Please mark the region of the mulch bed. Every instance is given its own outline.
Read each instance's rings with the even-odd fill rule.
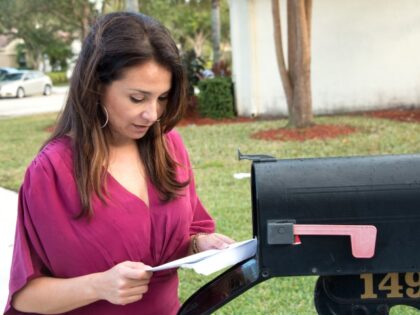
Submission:
[[[344,125],[321,125],[317,124],[312,126],[298,129],[294,128],[283,128],[267,130],[258,132],[251,135],[251,138],[264,140],[285,141],[301,141],[317,139],[320,140],[326,139],[335,138],[339,136],[347,135],[357,131],[357,129],[353,127]]]
[[[377,118],[389,119],[398,121],[409,122],[420,122],[420,109],[392,109],[394,110],[390,110],[374,111],[365,113],[365,116],[366,115]]]
[[[316,124],[310,127],[298,129],[290,128],[284,128],[272,129],[258,132],[251,135],[251,138],[273,141],[301,141],[317,139],[323,140],[348,135],[357,131],[357,129],[351,126],[343,125],[324,125]],[[420,109],[393,109],[391,110],[384,110],[359,113],[355,113],[355,115],[362,115],[382,119],[388,119],[405,122],[420,123]],[[258,120],[254,118],[240,117],[221,119],[202,118],[196,114],[185,117],[178,125],[179,126],[197,125],[200,126],[206,125],[225,124],[253,122]],[[46,131],[51,132],[54,126],[46,128]]]
[[[281,128],[261,131],[251,135],[251,138],[273,141],[302,141],[316,139],[329,139],[338,137],[348,135],[357,131],[357,129],[351,126],[341,125],[321,125],[317,124],[310,127],[300,129],[286,128]],[[363,115],[376,118],[396,120],[406,122],[420,122],[420,109],[394,109],[390,110],[385,110],[357,113],[354,115]],[[223,124],[249,122],[255,121],[257,120],[252,118],[238,117],[227,119],[219,119],[201,118],[195,114],[182,120],[179,126],[194,125],[206,125]]]
[[[180,121],[177,126],[199,125],[200,126],[206,125],[225,124],[239,123],[252,122],[256,121],[256,119],[245,117],[224,118],[222,119],[215,119],[203,117],[194,116],[190,116],[190,117],[185,118]]]

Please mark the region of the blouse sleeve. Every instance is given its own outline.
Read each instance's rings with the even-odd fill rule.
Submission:
[[[190,192],[192,209],[193,209],[193,218],[192,222],[190,226],[190,236],[198,233],[213,233],[215,230],[215,222],[205,209],[196,193],[194,184],[194,180],[193,175],[191,170]]]
[[[179,134],[175,131],[171,131],[168,135],[169,141],[169,145],[173,148],[168,148],[171,149],[175,152],[176,159],[178,163],[180,163],[184,171],[188,173],[188,177],[190,181],[188,187],[191,205],[192,213],[192,220],[189,231],[190,235],[201,233],[213,233],[215,230],[215,222],[209,214],[201,202],[196,192],[194,176],[188,153]]]
[[[30,207],[32,208],[41,201],[41,196],[34,196],[28,191],[31,185],[43,185],[37,180],[32,180],[30,167],[26,173],[24,182],[19,192],[17,220],[14,245],[10,275],[9,286],[9,294],[4,314],[8,315],[15,314],[21,314],[12,307],[11,303],[13,295],[22,288],[32,279],[44,275],[49,275],[48,269],[45,264],[46,256],[42,248],[42,245],[37,235],[37,229],[33,222],[31,215]],[[43,173],[35,177],[43,176]],[[44,185],[43,189],[48,189]]]

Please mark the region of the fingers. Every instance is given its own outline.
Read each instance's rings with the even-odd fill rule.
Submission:
[[[221,239],[215,236],[213,236],[213,237],[210,244],[211,246],[211,248],[219,249],[223,249],[228,247],[229,244],[225,242]]]
[[[148,280],[137,281],[135,280],[129,280],[125,279],[127,280],[121,282],[120,285],[115,293],[115,298],[113,302],[115,304],[124,305],[138,301],[142,299],[144,294],[148,291]]]
[[[222,234],[216,233],[214,233],[215,236],[220,239],[224,242],[228,244],[232,244],[236,242],[236,241]]]
[[[141,262],[129,261],[125,261],[119,264],[118,265],[133,269],[138,270],[146,270],[151,267],[147,265],[146,265]]]
[[[200,250],[215,249],[222,249],[226,248],[231,244],[235,242],[235,241],[224,235],[223,234],[213,233],[214,234],[203,235],[198,238],[197,241],[199,245]]]
[[[142,299],[143,297],[143,295],[141,294],[139,295],[135,295],[121,299],[122,300],[118,303],[114,303],[120,305],[125,305],[136,302]]]
[[[148,290],[148,285],[153,272],[147,271],[148,266],[139,262],[126,261],[116,265],[109,270],[101,274],[102,281],[100,285],[101,290],[98,296],[114,304],[123,305],[139,301]]]
[[[143,295],[137,295],[139,296],[134,296],[121,299],[119,302],[113,304],[121,305],[123,306],[128,304],[136,302],[142,299]]]
[[[114,304],[123,305],[125,305],[131,303],[136,302],[142,299],[144,294],[148,291],[148,286],[146,285],[144,286],[135,287],[133,288],[119,291],[115,300],[114,299]]]
[[[144,263],[127,261],[120,264],[121,270],[121,275],[126,278],[128,279],[135,280],[149,280],[151,277],[153,273],[149,271],[146,270],[149,266],[142,264]]]
[[[145,285],[149,285],[147,284],[151,281],[149,279],[135,280],[126,278],[122,280],[120,284],[120,288],[130,288]]]
[[[146,293],[148,290],[148,286],[146,285],[139,285],[141,286],[137,286],[127,289],[123,290],[120,292],[120,296],[125,298],[142,295]]]

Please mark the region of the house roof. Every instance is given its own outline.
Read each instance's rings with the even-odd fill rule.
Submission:
[[[9,37],[5,35],[0,35],[0,48],[5,48],[11,41],[10,37]]]

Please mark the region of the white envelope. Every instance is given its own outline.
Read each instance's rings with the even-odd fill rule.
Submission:
[[[205,251],[166,263],[162,265],[149,268],[150,271],[159,271],[179,267],[192,269],[198,273],[205,275],[208,275],[229,266],[234,265],[255,255],[257,246],[257,239],[251,239],[244,241],[235,243],[224,249],[214,249]]]

